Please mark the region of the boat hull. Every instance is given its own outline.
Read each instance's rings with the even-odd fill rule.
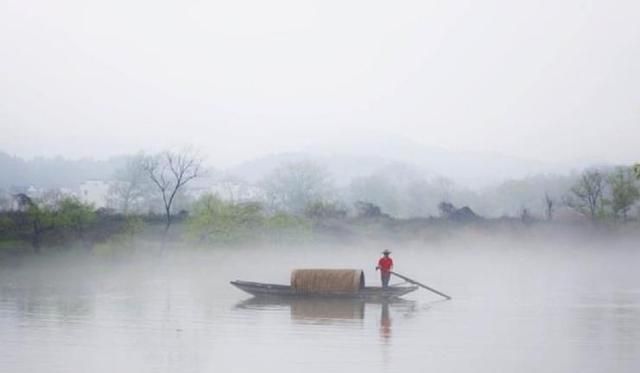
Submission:
[[[260,283],[244,281],[230,281],[231,284],[244,291],[257,297],[296,297],[319,298],[336,298],[351,299],[380,300],[398,298],[419,288],[416,286],[391,286],[386,288],[378,287],[365,287],[356,292],[306,292],[300,291],[288,285],[272,284]]]

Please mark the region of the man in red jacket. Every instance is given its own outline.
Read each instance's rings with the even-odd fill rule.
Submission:
[[[393,269],[393,260],[389,257],[390,251],[388,250],[383,250],[383,256],[379,260],[376,269],[381,271],[381,275],[382,287],[384,288],[388,287],[392,269]]]

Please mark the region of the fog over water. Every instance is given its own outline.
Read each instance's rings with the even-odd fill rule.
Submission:
[[[333,372],[640,373],[640,177],[640,0],[486,1],[296,1],[0,0],[0,373],[172,372]],[[454,297],[449,301],[421,288],[394,302],[255,298],[229,284],[233,279],[287,285],[295,268],[363,268],[368,285],[380,284],[375,265],[384,248],[392,250],[396,271]]]
[[[280,372],[319,371],[416,372],[507,372],[636,372],[640,367],[640,273],[636,268],[640,258],[636,239],[610,238],[606,239],[546,238],[473,235],[431,243],[396,244],[308,245],[269,248],[253,247],[201,251],[189,248],[167,252],[161,257],[141,253],[133,258],[113,260],[96,256],[58,255],[18,258],[0,266],[0,370],[8,372],[129,372],[276,371]],[[374,266],[381,249],[391,247],[398,271],[454,296],[449,302],[423,290],[405,296],[405,301],[388,304],[380,303],[258,300],[232,287],[228,281],[237,279],[287,284],[292,267],[349,267],[365,269],[368,284],[378,284]]]

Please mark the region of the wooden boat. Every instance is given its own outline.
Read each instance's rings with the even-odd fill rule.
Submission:
[[[418,286],[390,286],[386,288],[365,286],[360,288],[355,291],[340,291],[336,290],[316,291],[308,291],[295,288],[289,285],[271,284],[236,280],[229,282],[236,287],[244,291],[257,297],[305,297],[328,298],[359,299],[371,301],[390,299],[397,298],[414,291],[418,289]]]
[[[242,281],[232,281],[231,284],[244,291],[258,297],[272,296],[283,297],[331,298],[352,299],[358,299],[370,301],[396,298],[418,289],[418,286],[407,286],[373,287],[365,286],[364,271],[357,269],[296,269],[291,272],[291,280],[290,285],[284,285]]]

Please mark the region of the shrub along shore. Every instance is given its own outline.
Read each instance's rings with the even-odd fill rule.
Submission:
[[[25,204],[22,209],[0,213],[0,255],[26,255],[76,249],[94,253],[135,251],[142,241],[160,247],[181,247],[188,246],[206,248],[253,244],[299,244],[312,242],[345,243],[372,240],[393,242],[414,241],[431,242],[448,238],[461,232],[474,232],[482,234],[504,233],[521,235],[527,232],[540,231],[546,234],[574,233],[579,236],[604,233],[639,232],[640,224],[635,220],[624,221],[579,219],[575,220],[541,220],[525,214],[518,217],[486,218],[477,215],[468,207],[456,208],[449,204],[441,206],[442,214],[437,217],[398,219],[385,214],[374,204],[360,202],[351,213],[328,203],[312,203],[300,214],[267,211],[258,203],[230,203],[212,195],[205,195],[196,202],[190,212],[183,211],[172,216],[172,226],[167,230],[166,216],[158,214],[126,215],[103,209],[96,209],[73,198],[62,199],[54,205]]]

